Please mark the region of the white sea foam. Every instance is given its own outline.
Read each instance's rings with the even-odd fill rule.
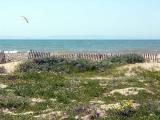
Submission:
[[[18,53],[18,51],[16,50],[12,50],[14,51],[4,51],[4,53]]]

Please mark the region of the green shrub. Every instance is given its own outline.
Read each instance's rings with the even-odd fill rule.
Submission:
[[[18,71],[23,72],[46,72],[51,71],[61,73],[74,73],[78,72],[95,71],[103,71],[112,67],[115,66],[122,64],[135,63],[140,63],[144,62],[143,56],[142,58],[141,56],[134,54],[127,54],[125,55],[119,56],[115,56],[108,59],[104,60],[100,62],[96,62],[84,60],[79,59],[75,60],[69,59],[57,58],[51,57],[53,58],[48,58],[36,59],[29,61],[28,61],[24,63],[19,66]]]
[[[145,61],[143,57],[139,55],[135,54],[123,54],[125,55],[111,57],[109,60],[109,61],[113,63],[126,64],[140,63],[143,63]]]
[[[81,72],[89,71],[94,70],[96,69],[95,65],[91,62],[90,61],[82,60],[71,60],[59,58],[54,58],[54,57],[52,58],[35,59],[34,60],[28,61],[24,63],[19,66],[18,71],[23,72],[32,72],[47,71],[51,71],[64,73]]]

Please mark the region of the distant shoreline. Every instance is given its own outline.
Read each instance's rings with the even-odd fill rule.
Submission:
[[[11,51],[13,50],[10,51],[0,50],[0,52],[6,53],[6,54],[21,53],[29,53],[31,51],[43,52],[56,53],[101,53],[99,54],[108,53],[160,53],[160,49],[155,50],[157,49],[132,49],[132,50],[130,49],[126,50],[128,49],[124,50],[126,49],[122,50],[106,50],[102,51],[94,50],[87,50],[89,51],[85,50],[79,50],[75,51],[71,50],[73,51],[69,50],[57,50],[53,51],[55,50],[51,51],[39,50],[34,50],[20,51],[15,50]]]
[[[86,51],[93,52],[91,51],[97,52],[116,51],[134,51],[138,50],[143,51],[151,51],[160,50],[160,40],[119,40],[0,40],[0,51],[4,50],[5,51],[14,51],[26,52],[30,50],[43,51],[49,52],[56,51],[74,51],[78,52],[82,51]]]
[[[72,51],[73,52],[69,51],[50,52],[40,51],[30,51],[28,52],[19,52],[7,53],[1,52],[0,57],[0,59],[5,59],[6,62],[20,61],[25,60],[41,58],[47,58],[54,57],[59,58],[76,59],[82,59],[94,61],[99,61],[104,60],[113,56],[120,56],[126,54],[137,54],[143,57],[146,61],[155,62],[160,62],[160,51],[149,51],[151,52],[145,51],[125,51],[109,52],[90,52],[84,51],[80,52]]]

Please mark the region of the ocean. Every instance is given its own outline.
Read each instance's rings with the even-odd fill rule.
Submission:
[[[1,39],[0,42],[0,50],[3,51],[15,51],[13,52],[22,51],[36,50],[39,51],[111,51],[130,50],[150,50],[154,51],[156,50],[160,50],[160,40],[44,40],[30,40],[32,39],[27,40],[21,39],[23,40],[17,39],[19,40],[14,39],[14,40]]]

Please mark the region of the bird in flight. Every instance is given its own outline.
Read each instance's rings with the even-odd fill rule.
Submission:
[[[20,17],[27,23],[29,23],[29,21],[27,17],[23,16]]]

